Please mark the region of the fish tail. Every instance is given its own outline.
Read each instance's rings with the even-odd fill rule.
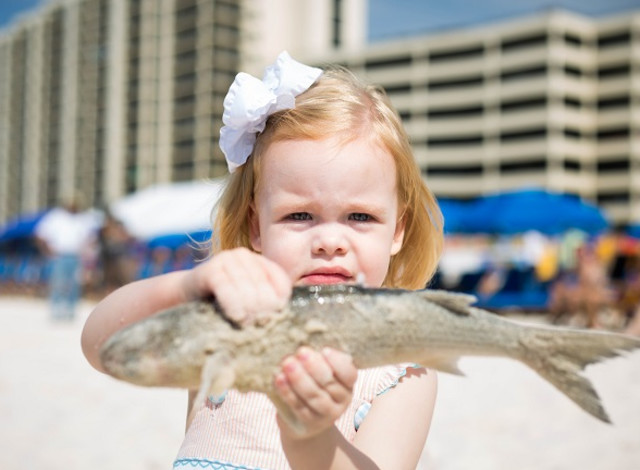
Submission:
[[[624,351],[630,351],[640,347],[640,340],[634,337],[611,333],[576,329],[558,329],[536,328],[532,333],[525,336],[520,340],[524,353],[521,359],[539,374],[562,392],[584,410],[593,416],[606,423],[611,423],[610,419],[603,406],[599,397],[590,380],[580,373],[588,365],[621,355]]]

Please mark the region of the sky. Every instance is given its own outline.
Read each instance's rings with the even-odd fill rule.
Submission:
[[[38,5],[43,3],[43,0],[0,0],[0,28],[5,26],[18,15],[26,11],[36,8]]]
[[[561,7],[590,16],[599,16],[618,13],[640,8],[640,0],[369,0],[369,40],[375,41],[462,27],[516,17],[527,13],[540,12],[553,7]],[[50,0],[0,0],[0,29],[20,14]]]
[[[458,28],[476,24],[488,23],[516,17],[527,13],[542,12],[551,8],[562,8],[589,16],[600,17],[640,8],[640,0],[369,0],[369,40],[375,41]]]

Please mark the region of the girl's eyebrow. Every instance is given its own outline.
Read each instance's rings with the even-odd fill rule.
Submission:
[[[312,212],[316,212],[322,210],[323,206],[322,201],[315,199],[314,200],[284,201],[275,203],[272,209],[279,213]],[[382,217],[388,213],[388,208],[383,204],[378,204],[367,202],[356,202],[354,203],[345,203],[341,209],[341,212],[352,213],[363,213],[374,214]]]

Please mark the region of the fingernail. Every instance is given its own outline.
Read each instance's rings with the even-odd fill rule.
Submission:
[[[284,371],[289,373],[294,371],[297,367],[295,359],[292,357],[287,357],[284,361],[282,365],[282,368]]]
[[[307,347],[301,347],[297,352],[296,356],[302,361],[307,361],[309,358],[311,354],[311,350]]]
[[[281,372],[275,375],[275,384],[277,387],[281,387],[285,385],[287,382],[286,376],[282,373]]]
[[[323,356],[328,357],[333,354],[333,349],[328,347],[324,347],[321,352],[322,352]]]

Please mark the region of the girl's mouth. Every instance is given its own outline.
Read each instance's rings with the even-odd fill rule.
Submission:
[[[305,275],[301,278],[301,282],[308,285],[329,284],[349,283],[353,281],[353,279],[349,272],[340,268],[328,268],[323,269],[317,269]]]
[[[339,274],[322,274],[318,273],[305,276],[302,279],[302,283],[310,285],[329,284],[333,284],[346,283],[350,281],[350,278]]]

